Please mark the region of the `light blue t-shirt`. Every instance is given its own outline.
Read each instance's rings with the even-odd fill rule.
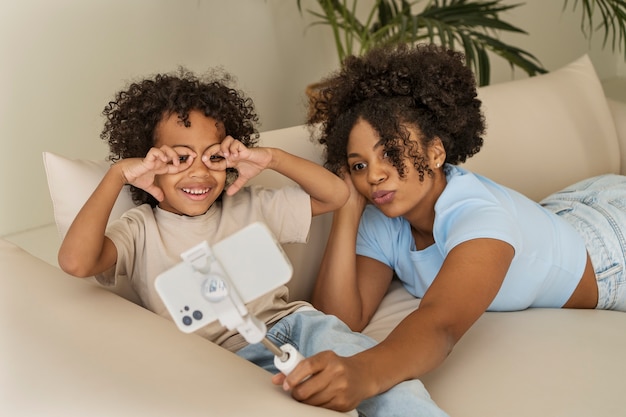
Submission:
[[[435,216],[433,232],[435,243],[424,250],[416,250],[409,222],[402,217],[389,218],[373,205],[368,205],[362,216],[357,239],[357,254],[376,259],[392,268],[410,293],[421,298],[435,278],[449,252],[459,243],[478,238],[489,238],[501,240],[510,244],[515,249],[515,254],[500,291],[487,310],[494,311],[508,311],[521,310],[530,307],[561,307],[569,298],[575,289],[583,273],[586,262],[586,248],[582,237],[563,219],[521,194],[458,166],[446,165],[445,170],[448,182],[435,207]],[[466,278],[459,275],[458,280]]]

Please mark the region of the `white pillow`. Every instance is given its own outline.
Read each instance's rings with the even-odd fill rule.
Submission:
[[[111,165],[106,161],[85,160],[77,159],[69,159],[51,152],[43,152],[43,159],[51,198],[53,206],[55,222],[61,238],[64,237],[73,220]],[[110,220],[117,219],[126,211],[134,206],[128,185],[119,196],[111,214]]]

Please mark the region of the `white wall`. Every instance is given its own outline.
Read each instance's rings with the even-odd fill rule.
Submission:
[[[104,158],[107,150],[99,138],[102,121],[99,113],[110,98],[130,80],[157,72],[174,70],[181,64],[196,72],[218,64],[237,76],[240,85],[256,102],[264,131],[302,123],[305,112],[304,87],[335,68],[337,64],[330,34],[324,27],[305,28],[310,15],[299,16],[295,1],[281,0],[0,0],[0,143],[4,161],[0,165],[0,236],[50,223],[53,215],[41,160],[41,151],[51,151],[78,158]],[[548,69],[555,69],[589,51],[600,75],[605,78],[626,74],[623,55],[601,52],[596,41],[590,47],[579,32],[579,12],[561,12],[562,1],[527,0],[525,5],[508,14],[506,19],[529,31],[530,35],[504,38],[534,53]],[[512,75],[506,63],[494,57],[492,83],[525,76],[518,72]],[[314,7],[313,0],[302,0],[303,5]]]

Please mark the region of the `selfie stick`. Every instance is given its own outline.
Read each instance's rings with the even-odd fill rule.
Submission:
[[[220,323],[230,330],[236,329],[249,344],[261,343],[271,352],[275,355],[274,366],[287,376],[304,357],[291,344],[285,344],[279,347],[266,337],[267,329],[265,324],[249,313],[244,303],[220,263],[213,255],[206,241],[204,244],[199,245],[181,254],[182,259],[192,267],[195,273],[203,275],[206,279],[203,284],[201,290],[203,297],[210,302]]]

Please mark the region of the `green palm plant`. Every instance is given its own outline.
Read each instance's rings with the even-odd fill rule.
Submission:
[[[582,12],[581,29],[586,38],[590,39],[595,30],[603,32],[603,48],[610,42],[613,51],[623,51],[626,58],[626,0],[580,0]],[[575,11],[579,2],[578,0],[574,0],[573,9]],[[599,13],[601,20],[597,23],[595,19]],[[564,9],[566,9],[569,1],[564,0]]]
[[[372,7],[366,12],[357,8],[359,0],[315,0],[321,10],[306,9],[317,19],[310,25],[327,25],[331,27],[340,64],[349,55],[360,55],[377,45],[403,42],[408,43],[427,42],[436,43],[464,52],[468,64],[475,72],[479,85],[489,84],[491,67],[489,51],[509,62],[512,68],[518,67],[530,76],[546,72],[537,58],[527,51],[501,41],[498,36],[504,32],[527,34],[523,30],[501,19],[499,15],[524,4],[505,5],[502,0],[427,0],[419,12],[415,12],[415,6],[423,0],[370,0],[366,3]],[[602,19],[599,28],[605,28],[605,43],[611,38],[615,49],[617,40],[622,46],[626,41],[624,23],[626,19],[625,0],[581,0],[583,11],[582,30],[589,37],[594,30],[594,13],[599,9]],[[297,0],[298,9],[302,12],[301,0]],[[358,18],[358,14],[366,17],[363,21]],[[574,0],[574,10],[579,3]]]

